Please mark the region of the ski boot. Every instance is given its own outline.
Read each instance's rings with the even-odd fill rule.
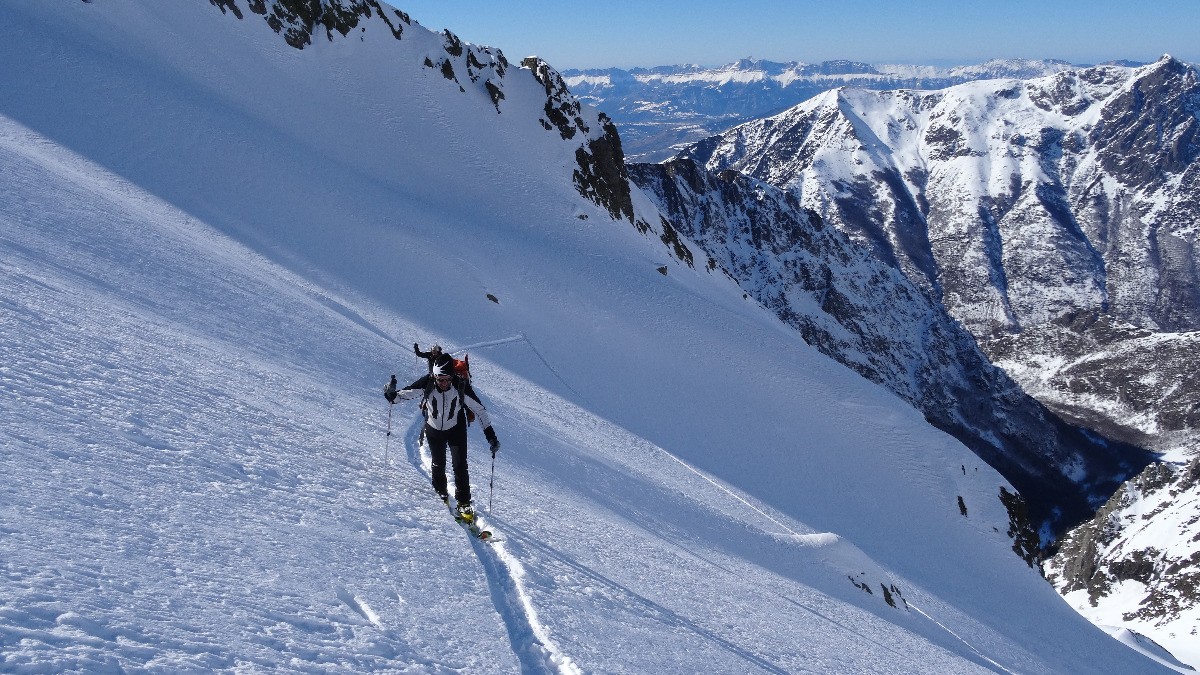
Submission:
[[[470,502],[465,503],[459,503],[457,506],[456,520],[466,524],[473,524],[475,520],[475,514],[472,506]]]

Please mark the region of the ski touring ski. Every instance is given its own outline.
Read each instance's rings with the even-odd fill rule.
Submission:
[[[493,534],[490,530],[482,529],[476,523],[466,521],[460,518],[456,518],[456,521],[466,529],[470,534],[483,541],[493,541]]]
[[[493,533],[489,530],[480,527],[478,523],[478,517],[477,515],[472,519],[465,518],[457,512],[456,506],[447,500],[445,503],[455,521],[474,537],[483,541],[493,541]]]

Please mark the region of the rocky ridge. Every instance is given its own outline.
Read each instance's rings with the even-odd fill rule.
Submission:
[[[505,85],[515,70],[520,78],[531,76],[545,89],[546,101],[537,123],[548,132],[558,134],[565,143],[576,144],[573,180],[580,194],[608,210],[614,219],[627,221],[644,234],[654,234],[668,245],[668,252],[686,264],[691,264],[691,252],[672,230],[670,224],[654,215],[639,215],[633,205],[620,137],[610,118],[585,104],[569,90],[561,75],[541,58],[528,57],[514,70],[500,49],[468,44],[446,29],[438,34],[423,28],[407,14],[375,0],[208,0],[213,7],[240,20],[258,15],[291,46],[297,49],[316,48],[322,35],[329,41],[352,38],[353,32],[366,33],[369,27],[384,28],[395,40],[407,40],[413,29],[438,37],[439,47],[428,52],[422,65],[438,73],[465,94],[470,90],[484,95],[498,114],[504,113]]]

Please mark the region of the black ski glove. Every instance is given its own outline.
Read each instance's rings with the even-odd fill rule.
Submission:
[[[420,352],[419,343],[414,343],[413,348],[414,346],[414,353],[420,356]]]
[[[488,427],[484,430],[484,434],[489,444],[493,458],[500,449],[500,445],[497,437],[492,427]]]

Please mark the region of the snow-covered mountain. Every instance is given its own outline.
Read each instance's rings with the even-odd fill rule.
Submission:
[[[1195,69],[1167,57],[1145,68],[1104,67],[1064,73],[1043,80],[977,82],[935,92],[840,90],[826,94],[776,117],[750,123],[699,144],[686,153],[713,170],[732,168],[797,193],[802,203],[866,244],[944,302],[952,315],[970,329],[994,358],[1003,359],[1013,335],[1031,335],[1063,325],[1082,330],[1103,315],[1159,334],[1159,343],[1190,340],[1186,333],[1200,327],[1200,280],[1194,264],[1200,188],[1200,87]],[[1140,408],[1154,405],[1169,390],[1175,398],[1191,396],[1164,379],[1162,386],[1121,392]],[[1018,349],[1031,364],[1060,356],[1038,349],[1030,336]],[[1010,371],[1023,385],[1036,390],[1040,366]],[[1116,383],[1141,376],[1115,359],[1110,370]],[[1188,349],[1179,347],[1180,370],[1193,370]],[[1065,412],[1072,403],[1052,397],[1046,403]],[[1113,333],[1097,330],[1087,340],[1117,339]],[[1195,435],[1180,434],[1185,450]],[[1130,426],[1110,417],[1105,426]]]
[[[1088,518],[1122,481],[1143,470],[1151,456],[1134,445],[1104,440],[1064,423],[1027,394],[1006,373],[992,365],[971,336],[934,298],[843,232],[827,225],[793,194],[730,170],[713,175],[686,158],[659,164],[631,164],[631,177],[651,196],[676,229],[702,249],[711,268],[723,270],[760,304],[800,331],[806,342],[914,404],[933,424],[955,436],[1008,478],[1020,491],[1043,544],[1049,544],[1057,533]],[[1032,563],[1039,553],[1038,536],[1027,532],[1014,548]],[[1015,531],[1031,526],[1014,513]]]
[[[596,111],[575,102],[546,63],[508,64],[501,54],[426,29],[380,2],[196,0],[146,3],[0,1],[0,354],[0,665],[9,671],[558,672],[1166,672],[1162,662],[1128,649],[1085,621],[1010,550],[1009,515],[997,496],[1013,486],[898,397],[817,352],[722,274],[685,260],[695,246],[667,228],[649,198],[623,181],[618,141]],[[416,341],[465,350],[503,446],[491,478],[479,431],[471,431],[475,497],[498,542],[469,540],[432,495],[414,407],[387,407],[379,393],[389,373],[420,373],[410,347]]]
[[[881,258],[895,262],[911,279],[935,291],[953,315],[979,336],[1007,333],[1077,315],[1103,312],[1157,330],[1190,330],[1200,325],[1200,290],[1193,265],[1200,150],[1200,89],[1196,70],[1169,57],[1145,68],[1099,67],[1029,81],[989,80],[931,92],[838,89],[776,116],[749,123],[698,144],[684,153],[713,170],[734,169],[799,194],[803,204],[872,246]]]
[[[1064,418],[1115,439],[1162,451],[1169,470],[1195,456],[1200,432],[1195,413],[1197,363],[1194,346],[1200,300],[1195,250],[1200,188],[1200,89],[1195,68],[1166,57],[1146,67],[1109,66],[1064,72],[1048,78],[978,82],[932,92],[843,90],[829,92],[775,117],[752,122],[702,142],[683,153],[714,171],[737,170],[789,191],[799,203],[868,247],[942,302],[976,336],[990,357],[1031,393]],[[1189,634],[1186,614],[1160,619],[1158,635]],[[1188,524],[1185,539],[1197,537],[1196,522],[1169,509],[1154,517]],[[1133,544],[1113,550],[1142,550]],[[1164,470],[1156,464],[1145,475]]]
[[[632,160],[647,162],[662,161],[682,148],[741,123],[780,112],[828,90],[846,86],[873,89],[940,89],[970,81],[1003,78],[1033,79],[1071,69],[1070,63],[1051,60],[994,59],[978,65],[946,67],[894,64],[871,64],[842,60],[817,63],[790,62],[782,63],[750,59],[744,59],[718,67],[691,65],[622,69],[567,70],[562,73],[573,94],[611,115],[621,131],[627,155]]]

